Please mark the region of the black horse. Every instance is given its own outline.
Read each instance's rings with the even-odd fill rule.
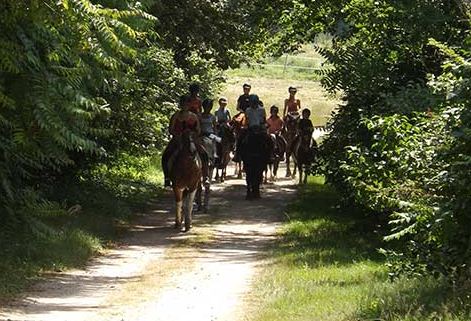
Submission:
[[[266,131],[260,128],[261,129],[250,129],[241,143],[241,158],[243,162],[246,175],[247,192],[246,199],[255,199],[260,198],[260,188],[263,178],[263,173],[267,167],[271,153],[272,145],[271,140]]]

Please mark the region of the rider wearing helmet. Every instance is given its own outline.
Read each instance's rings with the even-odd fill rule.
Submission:
[[[198,84],[194,83],[189,86],[189,89],[190,95],[187,102],[189,110],[199,116],[201,114],[202,110],[202,102],[200,96],[199,98],[200,87]]]

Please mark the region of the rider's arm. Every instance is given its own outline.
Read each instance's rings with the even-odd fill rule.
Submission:
[[[242,111],[240,108],[241,101],[241,97],[239,97],[237,101],[236,110],[238,111]]]
[[[301,103],[299,99],[296,100],[298,110],[301,110]]]
[[[216,116],[212,115],[211,114],[212,123],[211,121],[213,129],[215,132],[217,125],[217,120]]]
[[[191,115],[192,118],[193,116],[196,122],[196,126],[195,131],[197,135],[201,135],[201,126],[199,117],[197,115],[193,114],[194,115]]]
[[[261,115],[261,120],[260,118],[261,125],[266,124],[266,112],[264,108],[262,108]]]
[[[283,116],[284,117],[285,117],[287,113],[288,99],[285,99],[284,103]]]
[[[174,130],[176,115],[178,113],[176,113],[172,115],[169,122],[169,131],[171,135],[175,135],[175,130]]]

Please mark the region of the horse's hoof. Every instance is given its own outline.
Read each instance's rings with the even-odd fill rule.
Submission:
[[[182,224],[176,223],[175,222],[174,228],[177,229],[181,229],[182,228]]]

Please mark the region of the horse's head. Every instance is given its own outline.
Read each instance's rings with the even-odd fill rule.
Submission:
[[[231,145],[235,144],[235,135],[231,127],[230,128],[227,124],[223,124],[221,128],[222,139],[221,144],[225,146],[231,146]]]
[[[179,138],[179,146],[181,151],[185,153],[192,155],[190,156],[194,156],[197,154],[197,150],[195,142],[195,136],[194,138],[195,133],[191,131],[187,130],[182,133]]]

